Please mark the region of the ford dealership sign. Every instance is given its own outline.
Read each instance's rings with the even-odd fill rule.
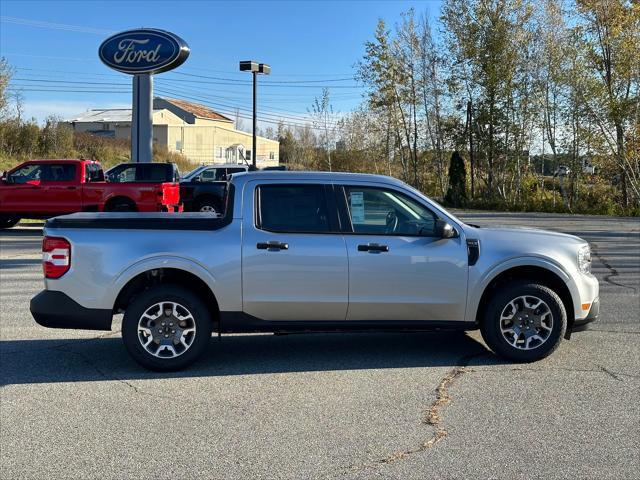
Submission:
[[[110,37],[103,42],[99,49],[99,56],[102,62],[108,66],[123,73],[134,74],[153,74],[171,70],[182,64],[187,58],[190,51],[186,42],[176,35],[166,31],[157,29],[140,29],[122,32]]]

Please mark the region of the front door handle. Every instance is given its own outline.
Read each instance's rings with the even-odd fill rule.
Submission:
[[[258,242],[256,246],[257,246],[257,249],[266,250],[287,250],[290,246],[286,243],[281,242],[277,241],[270,241],[268,242]]]
[[[358,245],[357,249],[359,251],[366,252],[364,251],[373,252],[388,252],[390,248],[386,245],[382,245],[375,243],[369,243],[365,245]]]
[[[75,190],[78,188],[75,186],[67,186],[66,189],[69,190]]]

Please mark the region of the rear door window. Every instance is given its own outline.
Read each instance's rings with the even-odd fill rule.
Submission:
[[[64,164],[48,164],[43,166],[44,174],[43,180],[47,182],[70,182],[75,180],[76,176],[76,164],[68,163]]]
[[[152,164],[148,165],[140,165],[139,168],[140,172],[139,176],[138,181],[147,182],[159,182],[170,181],[171,179],[167,179],[168,174],[168,170],[165,164]]]
[[[257,190],[258,213],[257,224],[258,228],[274,232],[293,233],[327,233],[331,231],[324,185],[315,184],[295,185],[288,184],[284,185],[260,185]]]

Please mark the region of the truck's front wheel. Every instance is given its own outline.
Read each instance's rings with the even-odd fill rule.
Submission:
[[[488,346],[496,353],[511,360],[519,362],[532,362],[546,357],[558,347],[565,332],[567,324],[567,315],[562,300],[554,291],[543,285],[525,282],[518,282],[498,290],[490,301],[481,324],[481,333]]]
[[[162,285],[152,288],[139,295],[126,310],[123,321],[122,334],[124,345],[135,361],[149,369],[159,371],[171,371],[181,369],[191,364],[205,351],[211,337],[211,320],[209,311],[198,296],[176,285]]]

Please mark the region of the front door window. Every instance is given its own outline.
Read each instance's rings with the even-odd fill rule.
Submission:
[[[378,235],[417,236],[433,236],[435,227],[435,215],[425,207],[414,200],[396,191],[381,188],[369,187],[347,186],[345,190],[347,198],[347,204],[354,233]]]

